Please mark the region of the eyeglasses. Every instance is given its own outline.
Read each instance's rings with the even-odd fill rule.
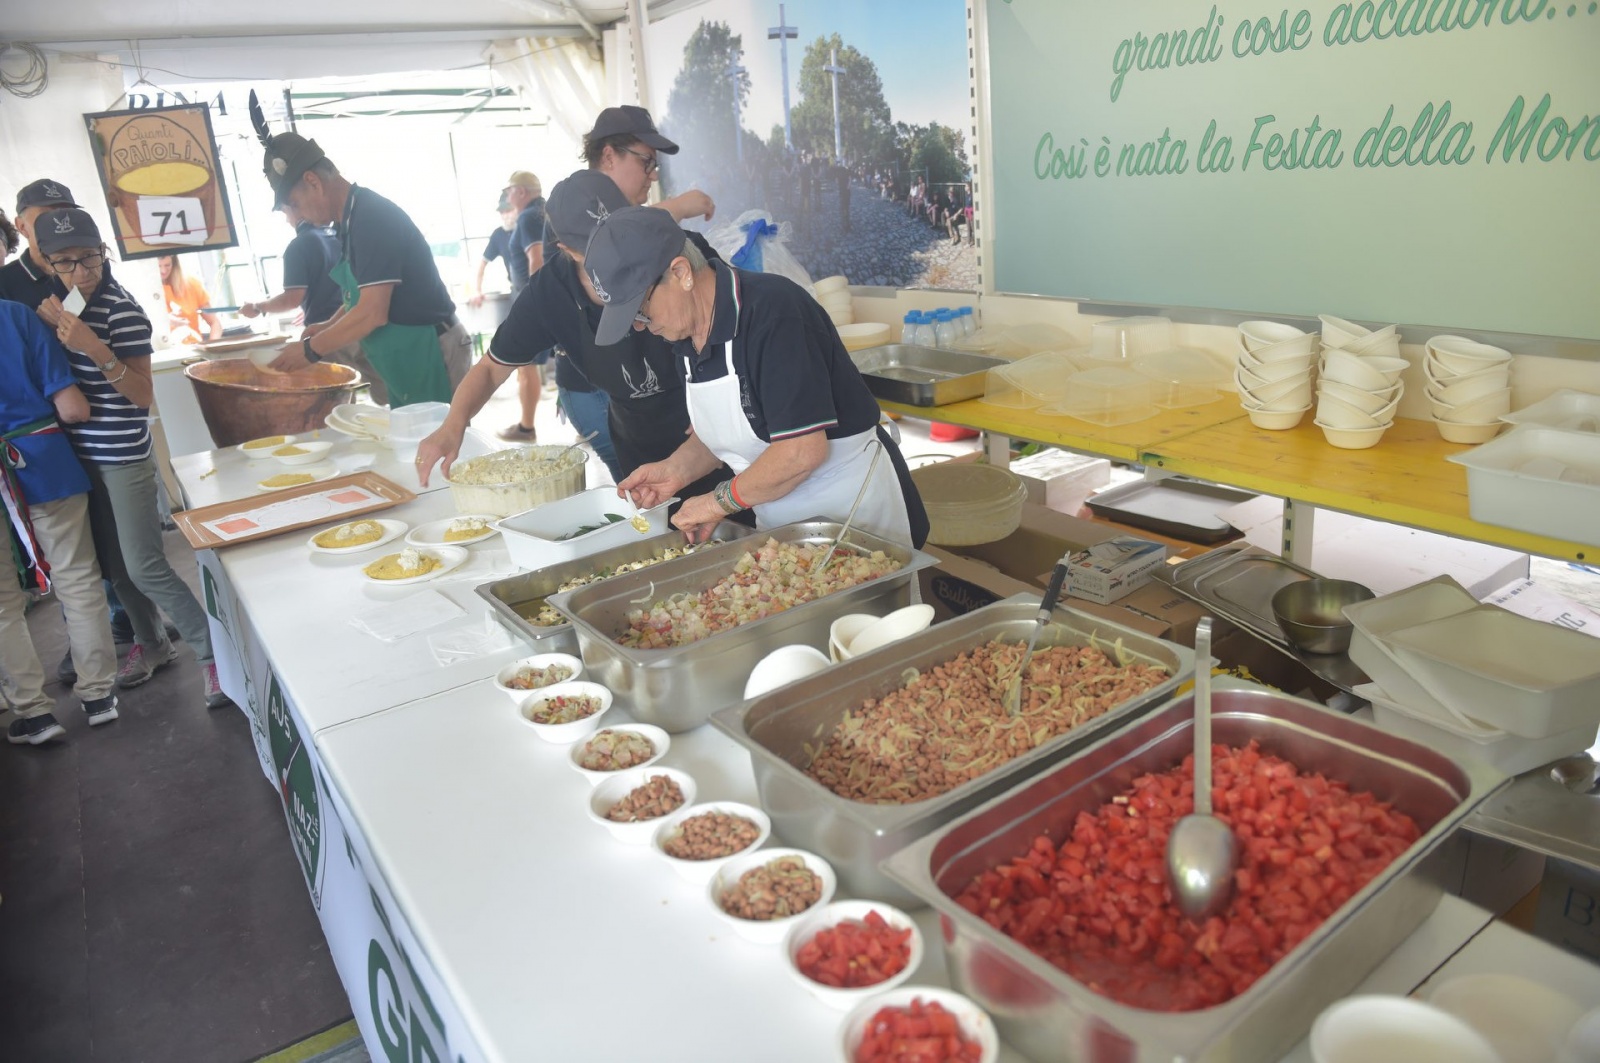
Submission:
[[[623,147],[622,151],[637,158],[642,162],[644,171],[648,176],[659,172],[660,162],[654,155],[646,155],[629,148]]]
[[[57,274],[66,275],[73,273],[81,266],[86,270],[90,271],[100,268],[104,263],[106,256],[102,253],[92,253],[81,258],[75,259],[53,259],[50,263],[51,267]]]
[[[648,327],[652,323],[652,319],[642,311],[636,312],[633,319],[635,323]],[[649,288],[640,303],[641,308],[649,302],[652,295],[659,283],[659,281]]]

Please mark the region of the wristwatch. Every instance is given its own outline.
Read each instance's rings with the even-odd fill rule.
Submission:
[[[103,363],[97,364],[97,368],[104,374],[108,374],[120,364],[118,359],[113,355],[110,359]]]
[[[303,355],[308,362],[313,364],[321,361],[321,356],[316,353],[312,348],[310,338],[302,339],[302,349]]]

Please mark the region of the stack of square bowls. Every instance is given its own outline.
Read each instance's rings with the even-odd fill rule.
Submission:
[[[1240,346],[1234,378],[1241,398],[1241,404],[1255,425],[1268,430],[1286,430],[1296,426],[1312,403],[1311,364],[1317,343],[1316,337],[1291,326],[1271,321],[1246,321],[1239,326]]]
[[[1501,417],[1511,411],[1510,375],[1511,355],[1505,350],[1458,336],[1435,336],[1426,343],[1424,370],[1428,383],[1426,390],[1432,409],[1433,419],[1442,437],[1451,443],[1486,443],[1497,434],[1502,426]]]
[[[1321,428],[1328,443],[1344,449],[1363,449],[1375,446],[1392,423],[1404,387],[1399,377],[1408,364],[1399,354],[1399,341],[1394,324],[1373,331],[1344,319],[1321,315],[1323,351],[1315,423]]]

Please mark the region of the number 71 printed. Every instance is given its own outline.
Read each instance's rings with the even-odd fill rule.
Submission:
[[[144,243],[155,245],[189,245],[198,246],[204,244],[208,236],[202,204],[198,198],[178,197],[141,196],[138,200],[138,227]]]

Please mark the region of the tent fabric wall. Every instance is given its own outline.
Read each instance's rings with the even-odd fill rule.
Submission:
[[[525,106],[545,111],[558,129],[579,144],[598,113],[608,102],[606,65],[588,41],[569,38],[519,38],[493,42],[484,55],[499,76],[517,90]]]

